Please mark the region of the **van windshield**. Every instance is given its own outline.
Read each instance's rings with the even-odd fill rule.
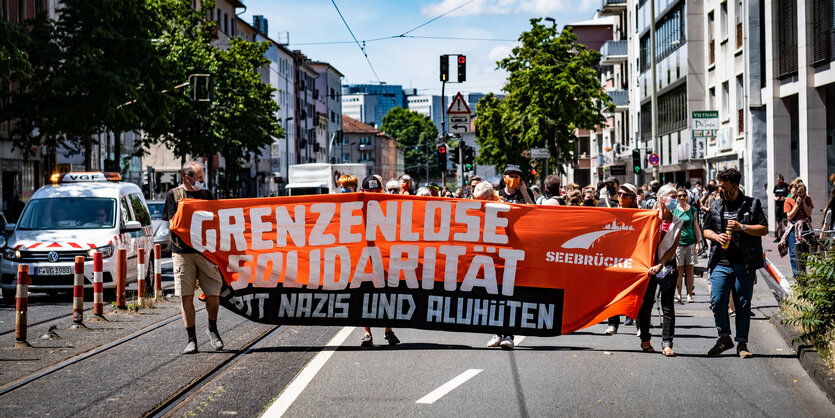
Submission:
[[[51,198],[30,200],[26,205],[18,223],[17,229],[23,230],[87,229],[95,229],[114,228],[116,219],[114,215],[116,200],[112,198],[68,197],[64,198]]]

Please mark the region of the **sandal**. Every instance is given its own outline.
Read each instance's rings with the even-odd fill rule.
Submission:
[[[668,346],[666,346],[663,348],[663,352],[664,356],[671,357],[675,357],[676,355],[672,348]]]
[[[641,349],[645,352],[652,353],[656,352],[649,341],[646,341],[641,343]]]

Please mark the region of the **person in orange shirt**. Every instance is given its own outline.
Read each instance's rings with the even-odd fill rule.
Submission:
[[[798,277],[798,271],[805,272],[805,256],[810,250],[809,244],[803,236],[798,236],[800,232],[808,230],[813,234],[813,229],[811,226],[811,216],[814,206],[811,198],[806,192],[806,185],[798,178],[794,183],[790,196],[785,199],[784,208],[784,212],[789,222],[791,231],[789,232],[788,243],[790,261],[794,277]]]

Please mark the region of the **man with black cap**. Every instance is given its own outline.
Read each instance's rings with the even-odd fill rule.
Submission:
[[[505,202],[512,203],[517,203],[534,204],[533,198],[528,191],[526,185],[521,178],[522,172],[518,165],[508,164],[505,169],[503,179],[505,186],[499,189],[499,195]]]
[[[378,193],[382,192],[383,187],[382,183],[377,176],[373,175],[369,175],[362,180],[361,187],[362,192],[371,192]]]
[[[597,207],[605,207],[614,208],[619,207],[617,196],[619,185],[619,180],[614,176],[609,176],[604,179],[605,189],[607,192],[606,198],[601,198],[598,202]]]

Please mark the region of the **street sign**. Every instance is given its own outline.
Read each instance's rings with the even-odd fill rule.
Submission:
[[[447,110],[447,114],[452,115],[470,115],[471,113],[470,109],[467,104],[460,92],[458,92],[454,97],[448,109]]]
[[[648,162],[653,166],[655,166],[659,164],[659,157],[657,153],[651,153],[648,157]]]
[[[465,133],[470,132],[470,115],[468,114],[466,115],[460,115],[454,116],[450,115],[449,132],[454,134]]]
[[[530,150],[531,154],[531,158],[536,159],[546,159],[550,157],[550,155],[547,149],[548,148],[531,148]]]
[[[613,166],[610,166],[610,174],[613,175],[625,175],[626,173],[626,167],[622,165],[617,165]]]

